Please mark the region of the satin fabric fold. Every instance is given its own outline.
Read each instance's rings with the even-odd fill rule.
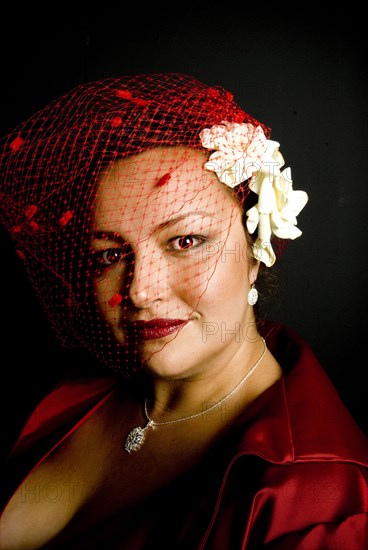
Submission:
[[[368,546],[368,441],[344,405],[334,387],[312,351],[302,338],[288,327],[266,322],[261,331],[269,348],[284,369],[283,377],[256,399],[240,416],[224,438],[193,471],[152,496],[147,519],[142,535],[142,549],[154,548],[158,543],[162,549],[191,550],[291,550],[365,550]],[[120,383],[117,377],[108,375],[100,378],[62,381],[39,405],[29,419],[19,437],[2,475],[2,508],[29,473],[101,406],[106,402]],[[118,514],[105,523],[96,526],[77,541],[69,541],[65,547],[80,548],[119,548],[131,521]],[[134,516],[139,529],[139,509]],[[65,548],[52,544],[47,548]]]

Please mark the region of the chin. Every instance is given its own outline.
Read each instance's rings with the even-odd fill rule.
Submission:
[[[154,350],[150,349],[149,350],[145,349],[143,353],[143,358],[146,370],[155,377],[169,380],[184,379],[188,377],[191,370],[191,366],[188,360],[188,352],[181,347],[181,350],[173,343],[161,343],[160,345],[156,345]],[[168,346],[172,346],[171,350]]]

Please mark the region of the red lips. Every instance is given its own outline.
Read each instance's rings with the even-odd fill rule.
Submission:
[[[188,322],[187,320],[175,319],[162,319],[159,318],[148,321],[136,321],[128,324],[127,329],[131,335],[138,339],[149,340],[162,338],[174,333],[184,327]]]

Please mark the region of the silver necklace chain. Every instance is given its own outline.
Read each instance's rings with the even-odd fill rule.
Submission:
[[[137,427],[130,431],[126,439],[124,448],[129,453],[139,450],[143,443],[145,438],[145,434],[147,429],[166,425],[173,424],[198,417],[209,412],[219,406],[233,395],[253,373],[261,362],[265,355],[267,350],[266,342],[262,336],[261,338],[264,345],[264,349],[260,357],[254,365],[233,389],[219,401],[208,408],[199,412],[183,417],[176,419],[160,422],[156,422],[150,418],[147,408],[147,397],[144,402],[144,412],[148,423],[143,427]]]

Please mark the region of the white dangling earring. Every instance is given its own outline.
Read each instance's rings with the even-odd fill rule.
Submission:
[[[252,306],[256,304],[258,299],[258,292],[256,288],[254,283],[253,283],[248,293],[248,301],[249,305],[253,305]]]

